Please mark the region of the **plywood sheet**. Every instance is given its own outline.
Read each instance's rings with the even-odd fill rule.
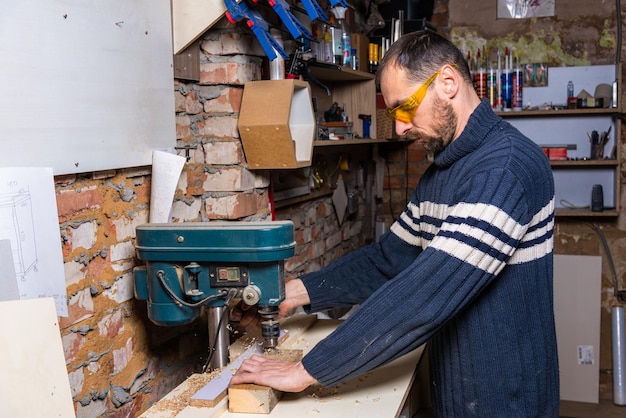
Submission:
[[[219,19],[223,17],[226,10],[223,0],[172,0],[172,17],[174,53],[177,54],[181,52],[208,29],[216,23]]]
[[[601,293],[601,256],[554,255],[554,292],[555,316],[559,357],[561,392],[561,399],[570,401],[599,403],[599,368]]]
[[[75,416],[72,399],[54,301],[51,297],[50,298],[0,302],[0,377],[0,416],[16,418],[49,417],[67,418]]]

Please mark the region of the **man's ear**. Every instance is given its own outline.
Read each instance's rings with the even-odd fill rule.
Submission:
[[[459,89],[460,85],[462,81],[461,76],[451,65],[445,65],[440,71],[439,78],[443,88],[442,92],[450,98],[456,95]]]

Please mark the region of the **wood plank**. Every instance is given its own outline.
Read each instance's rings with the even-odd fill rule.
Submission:
[[[240,384],[236,385],[232,385],[228,388],[229,412],[238,413],[246,413],[269,414],[274,408],[281,398],[282,392],[267,386],[252,384]],[[296,362],[301,360],[304,352],[300,349],[292,350],[279,349],[269,351],[263,354],[266,357],[277,360],[292,362]]]

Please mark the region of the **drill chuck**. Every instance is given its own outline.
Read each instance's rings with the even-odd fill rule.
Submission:
[[[262,334],[264,340],[266,349],[276,347],[278,344],[280,336],[280,326],[279,321],[269,320],[261,322]]]

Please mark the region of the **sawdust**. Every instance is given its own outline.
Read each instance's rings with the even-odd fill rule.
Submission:
[[[172,414],[168,417],[174,417],[189,405],[191,397],[196,393],[221,372],[221,369],[217,369],[209,373],[191,375],[185,382],[185,389],[184,391],[169,398],[160,399],[150,410],[154,412],[168,412]]]

